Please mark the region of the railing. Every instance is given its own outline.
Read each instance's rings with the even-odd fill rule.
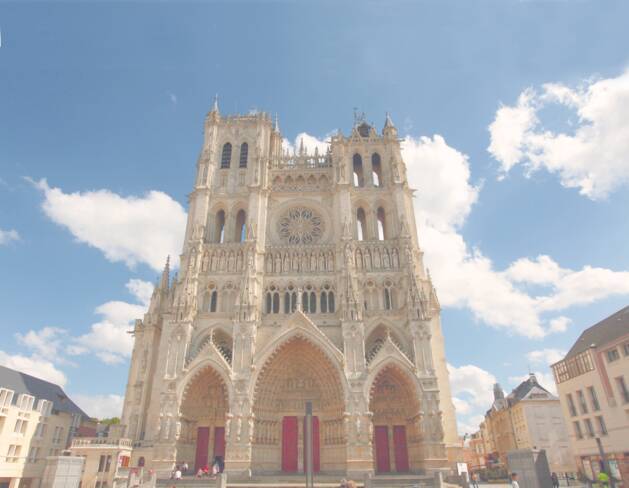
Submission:
[[[331,154],[319,155],[317,149],[312,156],[306,153],[294,154],[285,154],[277,158],[268,160],[268,164],[269,168],[274,169],[288,170],[331,168],[332,166],[332,161]]]
[[[122,438],[94,437],[79,437],[73,439],[71,448],[101,448],[105,447],[110,448],[125,448],[132,449],[132,442],[130,439]]]

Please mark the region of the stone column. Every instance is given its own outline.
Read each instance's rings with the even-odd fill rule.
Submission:
[[[350,396],[345,415],[344,422],[345,426],[347,466],[347,474],[349,478],[359,479],[365,476],[365,474],[374,474],[374,468],[372,450],[373,429],[372,414],[369,410],[368,405],[368,400],[364,396],[364,376],[363,379],[350,381]]]

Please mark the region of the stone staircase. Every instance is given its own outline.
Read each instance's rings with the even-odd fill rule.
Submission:
[[[303,475],[288,475],[280,474],[276,475],[253,476],[247,479],[229,476],[226,480],[205,478],[185,477],[181,480],[177,481],[169,479],[158,479],[155,487],[162,488],[305,488],[305,480]],[[402,475],[378,475],[368,480],[355,479],[358,488],[436,488],[435,479],[431,476],[406,474]],[[339,488],[342,475],[316,475],[314,482],[315,488]]]

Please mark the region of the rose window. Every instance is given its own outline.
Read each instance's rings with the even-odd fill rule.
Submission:
[[[316,212],[309,208],[303,207],[296,207],[290,209],[279,221],[279,234],[282,240],[287,243],[292,245],[313,244],[319,241],[323,233],[323,223],[321,218]]]

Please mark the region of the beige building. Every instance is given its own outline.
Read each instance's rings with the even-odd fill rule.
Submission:
[[[584,331],[563,360],[552,366],[565,420],[569,428],[570,438],[578,469],[590,479],[596,478],[601,469],[601,450],[607,455],[611,474],[629,485],[629,307],[626,307]]]
[[[38,488],[43,475],[47,457],[60,455],[68,445],[82,423],[90,420],[86,414],[75,404],[71,401],[59,386],[32,376],[4,367],[0,365],[0,488]]]
[[[81,482],[81,488],[109,488],[126,487],[129,474],[132,445],[131,440],[119,437],[118,432],[110,430],[108,437],[78,437],[73,439],[70,449],[71,455],[85,458]]]
[[[495,400],[491,408],[486,414],[483,428],[478,432],[479,442],[482,443],[486,458],[484,463],[488,466],[499,464],[506,466],[507,452],[522,449],[545,450],[552,471],[559,473],[576,472],[567,432],[563,420],[561,406],[558,398],[550,393],[539,384],[534,374],[530,374],[528,379],[522,382],[506,398],[499,385],[495,385],[494,390]]]
[[[423,472],[440,469],[448,465],[446,448],[460,449],[447,374],[439,304],[429,275],[424,268],[413,209],[413,190],[409,187],[396,128],[388,116],[381,132],[359,117],[349,135],[334,134],[326,148],[308,151],[303,145],[290,154],[282,146],[282,134],[265,113],[223,116],[215,105],[205,120],[204,139],[189,200],[188,220],[178,275],[172,279],[167,265],[144,320],[138,320],[122,419],[134,446],[132,465],[143,459],[147,466],[165,471],[182,462],[200,469],[220,456],[228,473],[293,473],[302,471],[305,402],[313,401],[314,469],[322,473],[345,474]]]

